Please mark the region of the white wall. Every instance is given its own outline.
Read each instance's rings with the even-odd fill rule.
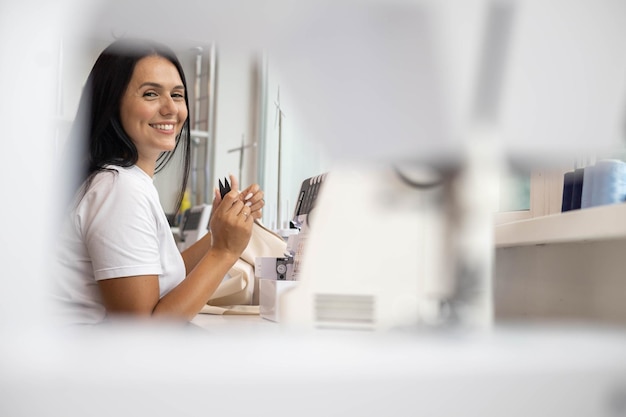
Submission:
[[[264,172],[264,188],[266,195],[266,208],[263,220],[269,226],[273,228],[288,228],[287,222],[293,215],[296,200],[303,180],[327,172],[331,166],[331,162],[324,148],[322,141],[304,127],[304,120],[305,116],[302,112],[301,103],[311,98],[295,95],[289,84],[283,82],[285,75],[269,56],[267,65],[266,132],[266,152]],[[281,186],[280,205],[282,213],[278,217],[278,155],[279,133],[282,145],[281,152]],[[278,103],[282,113],[281,132],[279,132],[278,111]],[[318,123],[325,123],[322,119]],[[279,218],[283,224],[278,223]]]
[[[216,178],[223,178],[231,174],[239,177],[239,152],[228,152],[241,146],[242,136],[246,145],[254,143],[258,140],[254,125],[258,108],[254,100],[255,96],[254,63],[254,57],[248,51],[219,48],[218,55],[218,64],[215,136],[216,140],[214,173]],[[242,176],[239,180],[241,186],[244,187],[256,181],[256,157],[258,148],[245,148]]]

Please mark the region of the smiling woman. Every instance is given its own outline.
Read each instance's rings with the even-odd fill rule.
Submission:
[[[175,65],[165,58],[158,56],[148,56],[137,62],[133,75],[123,96],[120,106],[121,122],[124,129],[133,140],[139,154],[137,164],[152,177],[155,169],[155,162],[161,153],[175,150],[178,137],[188,116],[187,104],[185,98],[185,88]]]
[[[63,216],[55,265],[53,297],[56,302],[56,315],[62,324],[95,324],[118,317],[131,318],[156,316],[185,321],[194,317],[208,301],[217,287],[248,244],[254,219],[258,219],[263,205],[263,192],[254,184],[240,193],[237,180],[231,177],[232,191],[223,196],[215,195],[209,233],[181,254],[178,250],[153,182],[154,175],[167,165],[176,151],[182,151],[183,167],[180,195],[184,192],[189,172],[190,147],[187,89],[184,73],[176,56],[168,47],[154,42],[134,40],[118,40],[104,50],[95,63],[80,101],[77,121],[67,145],[80,165],[76,193]]]

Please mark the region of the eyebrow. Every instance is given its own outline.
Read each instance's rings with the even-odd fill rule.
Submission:
[[[161,84],[153,82],[145,82],[141,84],[139,88],[147,87],[160,88],[164,88]],[[184,86],[182,85],[176,85],[178,86],[174,86],[173,89],[183,89],[184,91]]]

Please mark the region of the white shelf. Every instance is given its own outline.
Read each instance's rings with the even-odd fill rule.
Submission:
[[[619,239],[626,239],[626,204],[609,205],[577,210],[525,220],[516,221],[495,226],[495,242],[496,248],[573,242]]]

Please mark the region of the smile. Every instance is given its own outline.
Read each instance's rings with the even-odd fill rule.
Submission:
[[[159,130],[170,131],[174,129],[174,124],[151,124],[150,126],[154,128]]]

